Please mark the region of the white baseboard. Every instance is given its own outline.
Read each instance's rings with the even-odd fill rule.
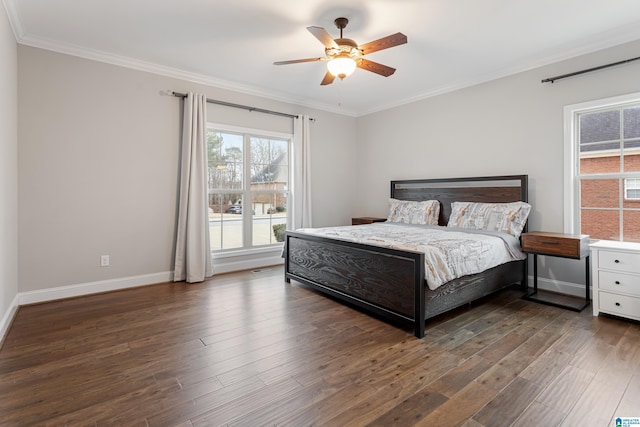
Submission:
[[[13,300],[7,311],[0,321],[0,342],[1,344],[19,307],[24,305],[47,302],[56,300],[124,289],[129,288],[173,281],[173,271],[157,273],[98,281],[18,293]],[[266,267],[284,263],[281,256],[244,261],[217,262],[214,268],[214,274],[219,274],[242,270]]]
[[[0,322],[0,343],[2,343],[19,307],[23,305],[46,302],[55,300],[111,291],[158,283],[169,282],[173,280],[173,272],[162,272],[157,273],[121,278],[79,284],[18,293],[14,298],[7,311]]]
[[[585,294],[585,285],[568,282],[561,281],[538,277],[538,289],[552,292],[574,296],[584,298]],[[533,288],[533,276],[528,277],[529,288]]]
[[[59,299],[68,298],[159,283],[169,282],[173,280],[173,271],[157,273],[121,278],[86,283],[18,293],[0,322],[0,344],[4,338],[20,305],[24,305],[51,301]],[[284,260],[279,255],[274,257],[251,260],[216,263],[213,274],[221,274],[235,271],[259,268],[282,264]],[[584,285],[542,278],[538,278],[538,289],[581,297],[585,295]],[[533,279],[530,275],[528,282],[531,288]]]
[[[283,259],[280,255],[266,258],[262,258],[250,260],[234,261],[225,262],[224,260],[220,259],[216,260],[214,267],[214,275],[227,273],[236,271],[247,270],[272,266],[285,263]]]
[[[19,295],[16,295],[12,301],[5,314],[2,318],[0,322],[0,348],[2,344],[12,322],[19,307]]]
[[[173,272],[162,272],[157,273],[113,279],[91,282],[80,284],[57,287],[34,291],[22,292],[18,294],[19,305],[24,305],[51,301],[59,299],[74,297],[141,286],[172,281],[173,277]]]

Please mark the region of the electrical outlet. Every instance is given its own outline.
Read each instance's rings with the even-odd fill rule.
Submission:
[[[109,256],[110,255],[102,255],[101,258],[100,263],[101,261],[101,267],[105,267],[109,266],[110,261]]]

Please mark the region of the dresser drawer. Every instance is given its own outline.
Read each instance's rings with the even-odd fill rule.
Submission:
[[[598,268],[604,269],[635,273],[640,273],[640,254],[629,253],[625,252],[610,251],[600,250],[598,257]]]
[[[640,298],[633,297],[614,294],[615,293],[604,292],[600,291],[599,294],[599,305],[600,311],[625,317],[640,319]]]
[[[615,272],[609,271],[604,271],[600,270],[598,273],[598,278],[599,288],[603,290],[623,293],[625,294],[636,295],[640,297],[640,276]]]

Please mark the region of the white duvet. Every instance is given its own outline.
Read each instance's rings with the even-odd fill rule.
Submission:
[[[436,226],[414,225],[384,222],[364,225],[335,227],[298,229],[300,232],[354,242],[404,250],[423,252],[425,256],[425,278],[428,286],[432,291],[447,282],[466,275],[478,273],[504,263],[525,258],[526,256],[520,249],[519,241],[512,235],[504,233],[451,228]]]

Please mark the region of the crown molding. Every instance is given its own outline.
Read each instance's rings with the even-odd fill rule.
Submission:
[[[14,0],[2,0],[5,9],[8,17],[9,22],[15,38],[18,43],[22,37],[24,33],[24,29],[23,25],[16,8]]]
[[[52,40],[26,34],[20,37],[18,43],[24,45],[100,62],[164,76],[223,89],[291,104],[302,107],[311,108],[348,116],[357,116],[356,112],[334,107],[285,96],[281,94],[248,85],[244,85],[202,74],[195,73],[146,61],[118,55]]]
[[[16,0],[2,0],[6,12],[17,43],[28,46],[34,47],[114,65],[205,85],[269,99],[287,103],[302,107],[311,108],[343,115],[357,117],[357,112],[324,104],[311,102],[301,99],[247,85],[243,85],[233,82],[158,64],[65,43],[28,34],[20,18],[16,4]]]
[[[257,86],[245,85],[239,83],[132,58],[65,43],[28,34],[20,18],[16,4],[18,0],[2,0],[17,43],[69,55],[191,82],[286,103],[296,106],[310,108],[351,117],[360,117],[409,104],[426,99],[549,65],[640,39],[640,27],[629,25],[595,35],[578,48],[569,49],[561,54],[552,55],[510,67],[463,81],[456,82],[386,104],[380,104],[372,108],[359,111],[347,109],[340,105],[313,102],[305,99],[268,90]]]
[[[640,27],[632,25],[620,29],[599,34],[591,39],[589,43],[571,50],[565,51],[561,54],[551,55],[544,58],[528,62],[519,63],[512,67],[481,75],[466,81],[458,81],[446,86],[442,86],[425,93],[418,94],[412,97],[401,99],[393,103],[379,105],[374,109],[359,112],[358,116],[363,116],[398,107],[462,89],[507,77],[548,66],[560,62],[595,53],[600,51],[640,40]]]

